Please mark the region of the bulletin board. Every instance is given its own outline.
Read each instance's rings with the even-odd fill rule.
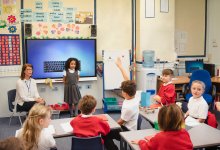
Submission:
[[[24,47],[22,44],[26,38],[48,39],[49,38],[60,38],[64,39],[69,38],[88,38],[91,36],[91,32],[90,25],[95,24],[95,6],[96,0],[0,0],[0,39],[1,37],[0,46],[0,77],[5,76],[19,76],[21,71],[23,57]],[[26,24],[31,25],[31,33],[27,37],[26,30]],[[21,43],[18,46],[17,42]],[[13,40],[15,36],[16,41]],[[13,61],[14,58],[17,61]]]
[[[21,32],[20,11],[21,1],[19,0],[0,0],[0,77],[5,76],[18,76],[20,73],[22,61],[22,53],[21,48],[22,50],[21,39]]]
[[[28,0],[24,0],[24,9],[21,9],[21,21],[27,24],[32,24],[32,38],[86,38],[90,37],[90,25],[94,23],[95,16],[94,18],[94,0]]]
[[[118,67],[117,67],[115,63],[117,58],[120,57],[123,67],[125,70],[128,76],[130,76],[130,70],[129,72],[130,62],[130,55],[129,50],[110,51],[105,50],[107,51],[103,51],[103,56],[104,70],[104,74],[103,79],[104,77],[104,90],[106,90],[119,89],[121,84],[124,80],[124,79],[121,72]]]

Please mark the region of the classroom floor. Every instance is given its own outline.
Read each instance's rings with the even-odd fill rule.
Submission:
[[[19,117],[13,117],[12,119],[11,126],[9,126],[9,118],[0,118],[0,140],[8,137],[13,136],[15,135],[15,131],[21,128],[18,118]],[[56,138],[57,149],[60,150],[70,150],[71,148],[71,137],[67,137],[65,138]],[[143,129],[152,128],[151,126],[148,122],[143,119],[142,121],[141,128]],[[118,112],[113,112],[111,113],[107,113],[115,120],[116,120],[120,117],[120,113]],[[68,118],[69,116],[69,114],[67,113],[61,113],[60,116],[60,118]],[[95,114],[100,114],[104,113],[102,109],[97,109]],[[115,140],[115,144],[116,143],[118,147],[120,147],[120,143],[119,142]],[[56,118],[56,116],[53,117]]]

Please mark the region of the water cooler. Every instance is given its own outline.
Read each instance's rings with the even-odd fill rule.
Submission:
[[[155,91],[156,94],[157,90],[156,92],[157,86],[157,80],[158,70],[154,68],[146,68],[141,65],[137,65],[136,82],[137,80],[137,90],[140,90],[145,92],[148,91]]]

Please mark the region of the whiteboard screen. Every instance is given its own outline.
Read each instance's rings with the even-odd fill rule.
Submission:
[[[115,63],[117,58],[120,57],[123,66],[126,71],[127,74],[130,78],[130,74],[129,69],[130,63],[129,50],[125,50],[121,51],[104,51],[103,54],[104,72],[104,90],[109,90],[116,89],[120,88],[121,82],[125,80],[124,79],[119,69],[116,65]]]

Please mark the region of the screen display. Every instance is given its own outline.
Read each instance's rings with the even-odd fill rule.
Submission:
[[[185,61],[185,69],[186,73],[191,73],[195,70],[198,70],[201,69],[199,70],[203,69],[203,62],[201,61]]]
[[[28,63],[32,64],[34,69],[32,77],[36,79],[57,78],[63,78],[63,76],[64,66],[67,59],[71,57],[77,58],[80,62],[81,66],[80,75],[80,77],[96,77],[96,40],[94,39],[26,39],[25,44],[26,42],[26,63]]]

